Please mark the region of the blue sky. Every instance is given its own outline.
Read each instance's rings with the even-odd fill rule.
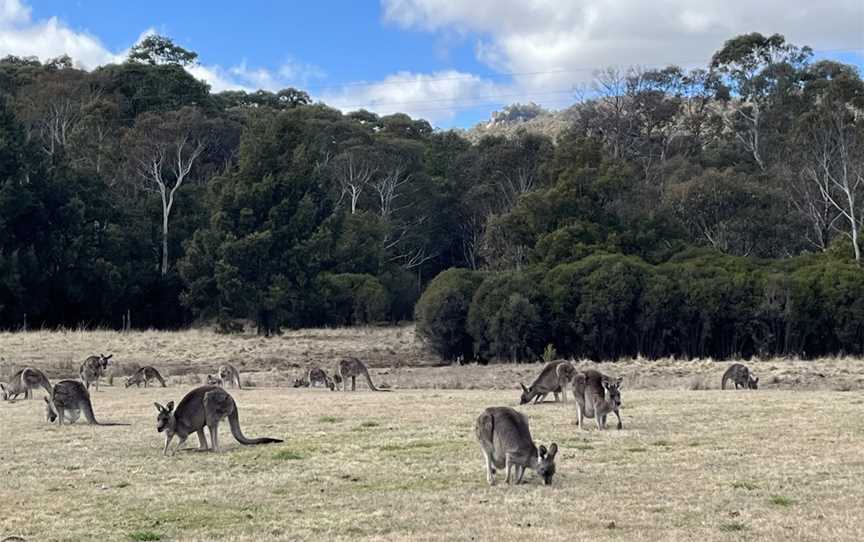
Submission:
[[[346,110],[362,106],[380,113],[399,111],[426,118],[438,127],[467,126],[488,118],[491,112],[508,103],[534,101],[552,109],[573,103],[577,90],[589,84],[593,71],[608,66],[703,65],[724,40],[742,32],[784,33],[793,44],[809,44],[824,55],[861,66],[864,43],[864,3],[859,0],[788,1],[706,0],[696,3],[686,0],[616,0],[473,0],[469,3],[447,0],[316,1],[152,1],[138,3],[103,0],[0,0],[0,53],[48,57],[66,53],[86,68],[121,59],[129,47],[149,31],[167,35],[200,55],[200,65],[191,71],[217,89],[296,86],[308,90],[314,97]]]

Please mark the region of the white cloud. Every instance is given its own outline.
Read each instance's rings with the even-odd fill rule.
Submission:
[[[563,90],[590,79],[594,70],[610,66],[660,66],[672,63],[687,66],[706,65],[712,53],[720,48],[725,40],[746,32],[783,33],[790,42],[819,49],[864,47],[864,3],[859,0],[786,0],[764,0],[760,2],[749,0],[671,0],[648,2],[641,0],[586,0],[578,2],[562,2],[555,0],[473,0],[469,2],[453,2],[449,0],[382,0],[384,20],[405,28],[438,33],[455,32],[475,36],[475,56],[484,64],[501,73],[532,73],[514,77],[514,85],[526,93],[538,93],[544,90]],[[547,101],[540,95],[536,101]]]
[[[399,72],[376,82],[361,82],[345,85],[340,88],[327,90],[318,97],[328,104],[344,111],[366,109],[381,114],[401,112],[426,119],[433,123],[452,119],[460,107],[473,104],[484,105],[496,97],[503,96],[519,98],[511,86],[499,84],[469,73],[451,70],[425,74],[408,72]]]
[[[111,51],[97,38],[87,33],[73,29],[55,17],[43,20],[33,20],[30,8],[19,0],[0,0],[0,55],[35,56],[43,60],[68,54],[79,68],[92,69],[105,64],[122,62],[128,56],[129,48],[115,52]],[[192,75],[208,83],[215,92],[232,89],[252,91],[257,89],[276,90],[290,86],[302,86],[325,76],[324,71],[313,65],[301,63],[288,58],[283,65],[273,71],[263,68],[250,68],[245,61],[229,69],[218,65],[196,65],[186,68]],[[135,43],[139,43],[146,37],[157,33],[155,29],[149,28],[140,34]]]

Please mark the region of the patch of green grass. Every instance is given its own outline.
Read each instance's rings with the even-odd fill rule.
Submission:
[[[304,456],[298,453],[291,450],[281,450],[273,454],[273,459],[280,460],[300,460],[304,459]]]
[[[745,523],[739,522],[729,522],[720,524],[719,530],[723,532],[739,532],[746,531],[747,527]]]
[[[577,444],[569,447],[576,450],[585,451],[592,450],[594,449],[593,445],[581,443],[583,444]]]
[[[371,428],[379,427],[381,425],[377,422],[373,421],[365,421],[358,426],[353,428],[352,431],[356,432]]]
[[[130,486],[131,484],[128,482],[123,481],[123,482],[118,483],[116,486],[116,488],[120,489],[125,488]]]
[[[669,441],[663,440],[658,440],[653,443],[654,446],[663,447],[671,447],[672,445]]]
[[[318,421],[321,423],[336,423],[340,421],[341,421],[341,419],[333,416],[321,416]]]
[[[647,448],[643,447],[630,447],[632,448],[627,448],[626,451],[632,453],[637,453],[648,452]]]
[[[162,535],[151,531],[137,531],[129,534],[129,539],[137,541],[159,541],[162,539]]]
[[[755,483],[750,481],[736,481],[731,484],[734,489],[738,489],[753,490],[758,489],[759,486]]]
[[[793,499],[780,495],[774,495],[770,497],[770,502],[775,505],[783,507],[789,507],[795,504],[795,502]]]

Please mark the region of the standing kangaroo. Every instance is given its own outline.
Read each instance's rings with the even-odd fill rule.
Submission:
[[[98,381],[104,374],[109,364],[109,361],[112,355],[106,356],[102,354],[96,356],[91,356],[85,359],[79,370],[79,375],[88,390],[92,382],[94,388],[98,393]]]
[[[219,366],[217,375],[221,386],[224,388],[227,381],[231,386],[235,386],[239,389],[242,389],[239,372],[233,365],[227,364]]]
[[[43,372],[29,366],[14,373],[10,379],[8,384],[2,386],[2,396],[3,400],[9,399],[14,400],[22,394],[28,399],[32,398],[32,389],[38,387],[43,387],[50,397],[52,388],[50,382]]]
[[[575,376],[576,370],[570,362],[562,360],[547,363],[532,384],[526,388],[521,382],[522,394],[520,398],[520,404],[524,404],[528,403],[533,399],[535,404],[541,402],[549,392],[554,393],[555,401],[559,401],[558,393],[561,393],[566,403],[566,385],[570,383]]]
[[[137,388],[143,383],[146,389],[149,385],[149,381],[152,379],[159,381],[162,387],[166,387],[166,383],[158,370],[151,366],[146,366],[139,369],[130,377],[126,380],[125,387],[127,388],[135,384]]]
[[[204,431],[205,426],[209,428],[212,451],[218,452],[218,424],[227,416],[232,434],[237,441],[244,445],[252,445],[283,442],[283,440],[267,437],[249,439],[244,436],[240,427],[238,409],[232,396],[222,388],[217,386],[202,386],[192,390],[185,395],[175,409],[173,401],[164,406],[154,402],[157,412],[157,431],[165,433],[164,455],[168,455],[169,444],[175,435],[180,439],[174,452],[181,448],[190,434],[197,433],[199,441],[199,451],[207,451],[208,447]]]
[[[614,412],[618,420],[617,429],[621,430],[623,426],[619,410],[621,406],[620,390],[623,384],[622,376],[614,380],[594,370],[588,370],[583,373],[578,373],[573,380],[573,394],[577,404],[577,426],[584,429],[584,418],[595,418],[598,430],[604,430],[606,426],[606,419],[609,412]]]
[[[49,422],[57,421],[60,426],[65,419],[75,421],[82,412],[90,425],[112,426],[129,425],[124,423],[105,423],[97,421],[94,414],[88,390],[83,384],[75,380],[63,380],[54,385],[50,398],[44,398],[47,405],[47,418]]]
[[[496,469],[504,468],[506,473],[505,482],[509,484],[520,484],[526,468],[530,468],[542,477],[544,484],[550,485],[555,471],[555,460],[558,450],[557,443],[552,443],[547,451],[545,446],[536,447],[530,433],[527,418],[522,414],[509,407],[489,407],[477,419],[475,425],[475,434],[481,446],[485,460],[487,482],[491,485],[495,484]]]
[[[740,363],[734,363],[723,373],[721,384],[721,389],[726,390],[727,381],[731,379],[734,383],[736,391],[739,387],[746,389],[757,390],[759,378],[754,376],[750,371],[748,367]]]
[[[391,390],[379,389],[373,384],[368,369],[364,363],[355,357],[348,357],[341,360],[337,367],[336,373],[339,378],[335,380],[338,382],[341,380],[342,391],[347,391],[347,387],[348,379],[351,378],[351,391],[356,391],[356,377],[360,376],[364,376],[370,389],[377,392],[387,392]]]

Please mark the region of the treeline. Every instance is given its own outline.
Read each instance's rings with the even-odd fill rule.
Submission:
[[[801,257],[780,263],[719,255],[715,252],[697,249],[679,254],[660,265],[651,265],[634,256],[601,253],[552,267],[532,266],[521,271],[493,272],[451,269],[434,278],[417,304],[417,332],[438,355],[447,360],[482,360],[535,361],[555,356],[604,360],[631,357],[713,358],[787,356],[813,357],[843,353],[849,355],[864,355],[864,283],[859,266],[830,257]]]
[[[129,313],[134,327],[178,328],[198,319],[217,321],[226,332],[252,320],[263,335],[288,327],[410,320],[425,284],[447,268],[465,269],[479,289],[456,303],[472,312],[441,355],[529,360],[551,343],[561,352],[601,358],[623,355],[745,355],[758,352],[799,353],[856,352],[856,306],[829,295],[827,282],[843,276],[845,292],[858,286],[864,176],[864,84],[854,66],[813,59],[811,50],[786,43],[782,36],[750,34],[727,41],[705,69],[609,70],[597,74],[593,89],[573,107],[573,125],[555,140],[523,131],[511,137],[486,137],[475,143],[402,114],[341,113],[297,90],[213,93],[184,69],[197,56],[158,36],[134,47],[127,62],[83,72],[69,61],[6,57],[0,67],[0,328],[93,325],[120,327]],[[510,310],[533,314],[524,325],[535,335],[519,347],[490,338],[516,322],[500,316],[496,298],[517,295]],[[775,291],[790,303],[765,332],[764,297]],[[805,305],[828,311],[817,328],[804,329],[798,313]],[[604,309],[603,292],[621,299]],[[593,298],[602,319],[584,307]],[[430,309],[417,307],[421,328]]]

